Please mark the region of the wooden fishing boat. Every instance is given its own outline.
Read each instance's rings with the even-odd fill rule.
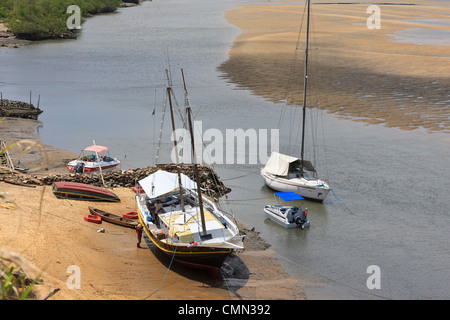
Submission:
[[[140,223],[136,220],[130,219],[119,216],[99,209],[88,206],[89,210],[91,214],[100,217],[104,221],[118,225],[125,226],[123,227],[135,228]]]
[[[87,184],[74,182],[60,181],[62,182],[54,182],[52,185],[53,191],[56,197],[61,198],[65,198],[79,200],[99,201],[103,201],[120,202],[120,198],[112,192],[103,188]]]
[[[159,170],[138,182],[143,191],[136,194],[137,210],[140,222],[149,238],[158,249],[176,262],[192,268],[204,269],[214,277],[219,275],[222,266],[226,258],[233,253],[244,250],[243,240],[245,236],[240,234],[237,224],[232,216],[219,208],[219,204],[203,194],[199,185],[178,170],[175,174]],[[186,111],[189,131],[190,131],[193,159],[196,159],[193,138],[193,132],[190,106],[186,105]],[[175,131],[172,102],[171,101],[171,89],[168,85],[167,92],[172,122],[172,130]],[[194,180],[199,181],[197,162],[193,161]]]

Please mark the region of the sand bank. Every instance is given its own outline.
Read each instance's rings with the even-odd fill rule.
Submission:
[[[120,203],[93,202],[58,199],[54,196],[49,186],[23,187],[0,182],[0,249],[20,254],[32,267],[34,274],[42,272],[43,283],[36,287],[41,297],[56,289],[61,289],[49,299],[58,300],[127,299],[172,300],[192,299],[199,300],[232,299],[304,299],[303,292],[296,279],[291,278],[278,263],[268,245],[256,233],[241,226],[247,235],[245,252],[230,256],[222,269],[223,278],[213,279],[203,271],[192,270],[170,263],[170,259],[161,255],[149,241],[140,249],[136,247],[136,234],[134,230],[102,222],[101,226],[84,220],[89,205],[117,214],[135,210],[134,194],[130,188],[116,188],[112,190],[122,199]],[[10,144],[17,140],[24,139],[41,143],[35,131],[40,122],[33,120],[4,118],[0,126],[0,136]],[[72,158],[72,153],[43,145],[48,154],[48,165],[53,172],[64,172],[67,158]],[[22,157],[21,164],[33,168],[40,166],[43,160],[41,149],[33,149]],[[73,271],[71,266],[79,266],[81,289],[70,288]],[[48,173],[47,169],[39,169],[36,174]],[[96,232],[103,227],[105,232]]]
[[[441,131],[450,132],[450,77],[448,73],[450,67],[449,40],[444,37],[450,33],[449,19],[450,9],[449,3],[437,1],[392,1],[393,5],[379,4],[381,29],[371,29],[367,28],[367,20],[371,14],[366,11],[373,1],[359,1],[355,3],[330,3],[335,1],[313,1],[312,10],[310,65],[309,82],[313,99],[320,104],[315,104],[310,100],[308,105],[325,109],[339,116],[369,123],[382,123],[388,127],[398,127],[402,129],[412,129],[423,127],[430,131]],[[219,68],[228,80],[272,101],[283,101],[289,96],[289,101],[301,104],[303,80],[303,69],[304,35],[295,50],[301,23],[305,28],[306,18],[302,22],[305,5],[278,1],[263,5],[246,5],[226,13],[227,20],[241,29],[227,60]],[[423,34],[428,34],[428,40],[434,39],[433,44],[418,44],[402,42],[395,37],[412,30],[417,40],[423,39]],[[294,54],[299,56],[298,61],[293,69]]]

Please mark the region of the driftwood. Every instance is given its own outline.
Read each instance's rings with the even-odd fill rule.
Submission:
[[[60,291],[60,288],[57,288],[53,290],[43,297],[42,300],[46,300],[53,296],[55,294],[59,291]]]
[[[7,179],[3,179],[4,182],[7,183],[21,186],[34,188],[36,187],[35,185],[31,185],[26,183],[15,180]]]

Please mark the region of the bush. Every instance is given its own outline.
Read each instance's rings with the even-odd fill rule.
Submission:
[[[15,266],[12,262],[0,257],[0,300],[23,300],[31,298],[35,298],[32,291],[34,283],[40,279],[31,280],[25,276],[18,266]]]
[[[68,0],[15,0],[13,8],[8,19],[7,20],[10,30],[21,37],[34,39],[52,37],[59,33],[67,32],[66,21],[66,15],[65,11],[67,7]]]
[[[42,39],[59,37],[63,35],[71,34],[67,27],[66,22],[69,16],[66,12],[68,5],[76,5],[80,6],[82,17],[88,14],[92,14],[115,11],[118,6],[122,3],[122,0],[0,0],[0,15],[7,16],[6,21],[10,30],[19,37],[29,39]]]
[[[8,17],[8,13],[11,11],[12,7],[12,1],[8,0],[0,0],[0,19],[4,19]]]

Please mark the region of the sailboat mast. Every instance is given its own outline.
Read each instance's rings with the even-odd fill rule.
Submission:
[[[168,96],[170,109],[171,117],[172,128],[174,136],[174,145],[176,157],[176,164],[177,168],[178,180],[180,196],[180,201],[181,209],[184,213],[185,210],[183,196],[182,184],[179,166],[178,155],[177,144],[177,140],[175,134],[175,127],[173,111],[171,96],[171,90],[169,86],[167,88],[167,94]]]
[[[205,236],[207,233],[204,212],[202,194],[201,192],[200,183],[197,164],[195,158],[194,136],[193,135],[191,116],[191,110],[189,106],[187,109],[188,115],[188,119],[190,131],[192,148],[193,158],[194,163],[193,164],[194,169],[195,181],[197,185],[197,190],[199,203],[201,220],[202,224],[202,236]]]
[[[307,88],[308,72],[308,58],[309,42],[310,14],[310,0],[307,0],[307,20],[306,41],[305,56],[304,79],[304,85],[303,102],[303,106],[302,129],[302,133],[301,156],[301,171],[303,175],[304,150],[305,138],[305,131],[306,109]]]
[[[197,164],[196,160],[195,145],[193,129],[191,117],[191,110],[190,106],[188,102],[187,93],[183,69],[181,69],[185,93],[186,108],[188,120],[189,129],[191,138],[191,144],[192,150],[193,164],[195,180],[197,186],[197,190],[199,203],[201,220],[202,224],[202,236],[206,236],[207,232],[204,214],[203,202],[201,190]]]

